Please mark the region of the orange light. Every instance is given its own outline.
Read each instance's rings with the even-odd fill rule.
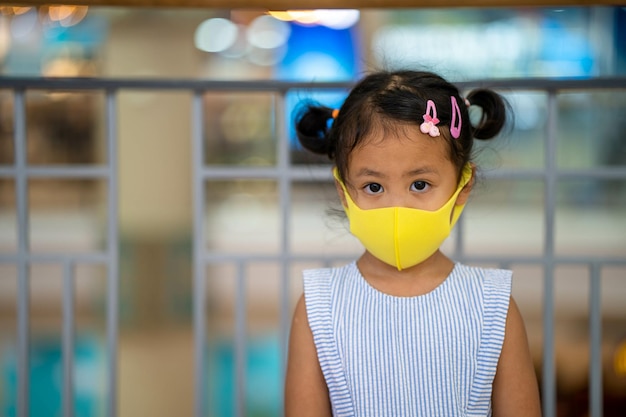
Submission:
[[[57,5],[49,6],[48,11],[48,18],[53,22],[58,22],[61,26],[66,27],[74,26],[84,19],[88,10],[88,6]]]
[[[68,18],[72,16],[75,11],[76,6],[57,5],[55,6],[49,6],[49,12],[48,12],[50,20],[55,21],[61,21]]]
[[[614,357],[614,369],[616,374],[620,376],[626,376],[626,340],[625,340],[619,344],[616,350]]]
[[[21,15],[28,12],[32,7],[9,6],[0,6],[0,14],[8,16],[17,15]]]
[[[268,11],[267,13],[271,16],[279,20],[284,21],[290,21],[294,20],[292,16],[286,11]]]

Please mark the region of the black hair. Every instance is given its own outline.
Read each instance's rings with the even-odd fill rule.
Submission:
[[[460,175],[461,169],[471,158],[474,139],[487,140],[493,138],[501,131],[507,120],[507,104],[501,95],[490,89],[481,88],[470,91],[465,99],[460,96],[458,88],[438,75],[428,72],[402,70],[390,72],[386,71],[377,72],[367,76],[357,83],[348,95],[332,125],[328,124],[333,117],[333,109],[319,104],[307,103],[296,116],[296,131],[298,139],[304,148],[314,153],[327,155],[337,166],[340,178],[345,181],[347,166],[351,152],[376,129],[382,129],[386,132],[395,130],[399,124],[411,124],[420,125],[426,112],[428,99],[434,102],[440,122],[437,126],[449,144],[450,158]],[[462,121],[459,138],[453,138],[450,132],[450,128],[453,112],[451,96],[457,101]],[[483,110],[480,119],[475,125],[471,125],[466,99],[473,105]]]

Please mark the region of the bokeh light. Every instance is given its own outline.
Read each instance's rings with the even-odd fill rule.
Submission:
[[[234,23],[227,19],[221,18],[211,18],[201,23],[196,30],[194,38],[195,46],[199,49],[208,52],[221,52],[227,50],[236,42],[238,34],[238,27]]]
[[[276,11],[269,11],[268,14],[275,18],[283,21],[294,22],[304,25],[319,25],[338,30],[346,29],[356,24],[360,18],[360,14],[359,10],[353,9],[317,9],[315,10],[298,10]]]
[[[261,15],[252,21],[247,30],[247,39],[250,44],[256,47],[264,49],[275,49],[285,44],[290,34],[290,29],[288,24],[283,21],[274,18],[268,15]]]

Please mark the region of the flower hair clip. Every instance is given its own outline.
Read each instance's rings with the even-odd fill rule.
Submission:
[[[440,136],[440,131],[436,125],[439,123],[439,119],[437,117],[436,108],[434,102],[428,99],[426,112],[423,117],[424,122],[420,126],[420,130],[422,133],[430,135],[432,137],[436,137]]]

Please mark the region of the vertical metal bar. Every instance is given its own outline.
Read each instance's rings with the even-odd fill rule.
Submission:
[[[29,279],[29,273],[28,254],[30,249],[29,228],[28,182],[27,173],[25,90],[14,90],[14,144],[16,175],[16,202],[18,257],[17,273],[18,277],[17,300],[17,377],[18,381],[17,402],[17,417],[29,417],[29,390],[30,386],[29,361],[30,342],[29,333],[29,311],[30,303],[29,290],[30,286]]]
[[[589,316],[590,344],[590,367],[589,371],[590,377],[589,389],[590,407],[589,412],[591,417],[603,417],[602,376],[602,353],[601,349],[602,327],[601,302],[601,277],[599,264],[594,262],[590,267],[590,282],[589,307],[590,311]]]
[[[455,229],[455,239],[453,252],[455,261],[462,261],[465,254],[464,251],[464,227],[465,225],[464,216],[461,216],[458,220]]]
[[[119,242],[118,229],[118,165],[117,142],[117,109],[115,91],[106,90],[106,114],[108,162],[108,197],[107,254],[109,262],[107,281],[107,325],[108,369],[108,416],[113,417],[117,416],[118,338],[119,279],[119,259],[118,246]]]
[[[203,417],[206,413],[204,397],[206,390],[206,380],[205,376],[206,368],[205,346],[206,342],[206,298],[205,263],[203,258],[205,241],[204,224],[204,206],[205,202],[204,183],[202,173],[204,162],[204,149],[203,142],[204,138],[203,119],[203,96],[201,91],[196,91],[193,96],[192,109],[192,126],[193,130],[192,147],[193,214],[193,310],[195,354],[195,417]]]
[[[545,151],[545,183],[544,196],[545,200],[544,273],[543,328],[543,368],[542,383],[543,417],[552,417],[556,416],[556,395],[554,322],[554,266],[556,191],[557,186],[556,175],[557,126],[558,108],[558,103],[555,91],[548,91],[548,113],[547,136]]]
[[[285,102],[286,92],[282,91],[277,97],[275,109],[275,121],[276,125],[278,167],[281,173],[279,180],[279,196],[281,227],[280,245],[281,259],[280,272],[281,270],[280,291],[280,330],[279,328],[281,365],[280,374],[285,376],[291,311],[289,294],[290,290],[290,264],[288,255],[290,251],[291,185],[291,177],[288,173],[291,168],[290,157],[290,146],[287,126]],[[283,403],[281,390],[279,400]]]
[[[62,395],[63,417],[74,417],[74,344],[75,336],[74,327],[75,323],[74,314],[74,297],[75,293],[74,288],[73,265],[71,261],[66,261],[64,265],[63,286],[63,304],[62,302],[63,314],[62,343],[63,369],[63,384]]]
[[[247,322],[246,317],[247,310],[245,281],[245,269],[243,264],[240,260],[237,264],[236,287],[235,314],[235,408],[235,417],[244,417],[246,414],[246,325]]]

